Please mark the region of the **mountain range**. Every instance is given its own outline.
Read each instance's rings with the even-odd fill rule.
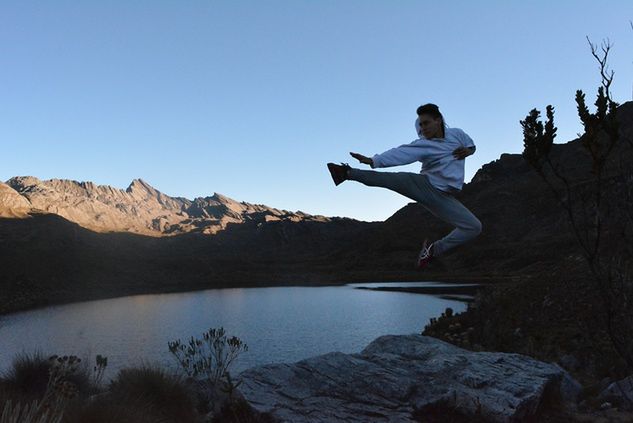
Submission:
[[[424,238],[437,239],[452,229],[417,203],[408,204],[385,221],[368,223],[344,218],[329,218],[238,202],[217,194],[210,197],[191,200],[166,196],[141,180],[135,180],[126,191],[92,184],[58,180],[40,181],[32,177],[13,178],[0,186],[0,259],[0,313],[48,304],[144,293],[183,291],[208,288],[286,285],[321,285],[363,281],[397,281],[428,280],[496,282],[528,278],[552,278],[558,272],[582,275],[586,268],[582,254],[571,233],[567,216],[544,182],[519,154],[502,154],[499,159],[484,165],[457,197],[482,220],[483,232],[476,240],[436,260],[429,269],[421,273],[414,270],[413,265]],[[564,144],[554,144],[551,155],[575,181],[585,181],[591,168],[589,155],[578,138]],[[633,138],[633,101],[619,107],[620,132],[630,143]],[[632,148],[614,153],[614,159],[624,163],[633,163]],[[612,212],[609,223],[617,233],[620,215]]]
[[[171,197],[162,193],[141,179],[134,179],[126,190],[85,182],[57,179],[43,181],[31,176],[13,177],[4,184],[0,183],[0,216],[15,217],[24,217],[32,212],[43,212],[56,214],[85,228],[100,232],[126,232],[157,236],[173,235],[195,232],[210,234],[226,229],[228,225],[242,223],[247,221],[264,222],[287,220],[292,221],[329,221],[324,216],[313,216],[300,212],[292,212],[244,202],[238,202],[215,192],[213,196],[191,200],[179,197]]]

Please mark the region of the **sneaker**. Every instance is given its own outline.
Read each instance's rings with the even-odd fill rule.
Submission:
[[[348,178],[348,171],[351,169],[349,165],[343,163],[339,165],[332,163],[327,163],[327,166],[330,172],[332,178],[336,186],[340,184]]]
[[[417,261],[416,267],[418,270],[422,270],[427,267],[429,263],[433,257],[433,243],[428,244],[428,240],[425,240]]]

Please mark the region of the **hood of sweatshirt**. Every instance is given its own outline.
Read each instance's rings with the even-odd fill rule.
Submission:
[[[415,121],[415,126],[416,134],[419,136],[417,137],[423,138],[423,135],[420,127],[419,116]]]

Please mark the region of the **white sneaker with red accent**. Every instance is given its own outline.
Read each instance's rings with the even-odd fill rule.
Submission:
[[[428,240],[425,240],[417,261],[416,266],[417,270],[422,270],[427,267],[429,263],[433,257],[433,243],[428,244]]]

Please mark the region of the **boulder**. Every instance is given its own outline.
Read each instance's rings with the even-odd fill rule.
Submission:
[[[283,422],[401,422],[416,421],[428,410],[444,409],[451,413],[487,421],[506,422],[525,419],[535,415],[545,395],[551,395],[567,403],[575,403],[581,387],[559,365],[546,363],[518,354],[468,351],[434,338],[420,335],[389,335],[378,338],[358,354],[346,354],[335,352],[289,364],[273,364],[252,368],[242,372],[240,390],[245,399],[259,412],[268,412]]]

